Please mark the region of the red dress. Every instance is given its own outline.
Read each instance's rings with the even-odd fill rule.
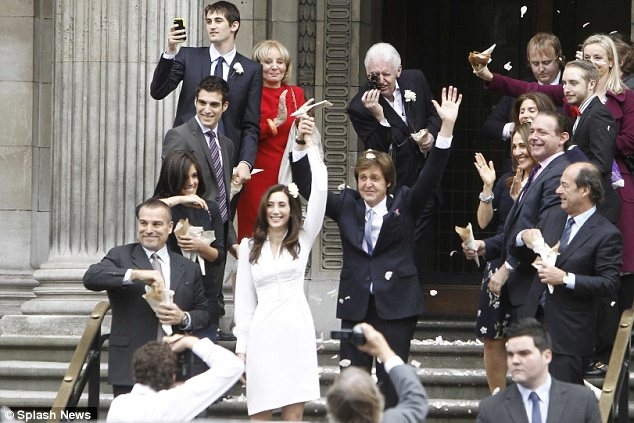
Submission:
[[[260,133],[255,161],[253,169],[263,169],[263,171],[253,175],[250,181],[243,186],[237,208],[238,220],[238,241],[245,237],[251,237],[261,197],[268,188],[278,183],[278,175],[283,154],[285,149],[293,119],[290,115],[296,110],[291,92],[291,88],[295,95],[297,108],[305,102],[303,90],[297,86],[282,85],[278,88],[262,87],[260,126]],[[272,134],[266,119],[273,120],[277,115],[280,94],[286,89],[289,89],[286,96],[287,120],[277,128],[277,135]]]

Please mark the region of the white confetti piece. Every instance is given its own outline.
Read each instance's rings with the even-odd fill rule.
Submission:
[[[415,360],[411,360],[410,364],[414,367],[416,368],[420,368],[421,367],[421,363],[419,361]]]
[[[387,271],[384,276],[386,280],[390,280],[393,274],[393,272],[391,271]]]
[[[429,291],[429,294],[432,296],[436,296],[438,293],[438,291],[434,289],[433,289]]]
[[[591,23],[589,22],[587,22],[583,24],[582,27],[585,28]]]
[[[527,11],[527,5],[526,7],[525,5],[520,8],[520,12],[521,16],[519,17],[523,18]]]
[[[505,70],[509,71],[511,70],[513,66],[512,66],[510,61],[508,62],[503,66]]]
[[[341,367],[345,368],[350,366],[351,364],[351,360],[347,359],[344,359],[339,362],[340,367]]]

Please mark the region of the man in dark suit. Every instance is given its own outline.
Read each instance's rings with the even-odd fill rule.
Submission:
[[[366,72],[369,76],[375,72],[378,77],[378,88],[371,87],[369,81],[363,85],[348,107],[348,114],[355,130],[365,149],[372,149],[390,153],[396,168],[396,188],[404,185],[410,187],[414,184],[437,135],[440,125],[440,120],[432,104],[433,95],[424,74],[418,69],[402,70],[400,55],[393,46],[387,43],[377,43],[366,52],[365,63]],[[413,135],[424,129],[428,130],[427,135],[420,137]]]
[[[337,311],[343,329],[350,329],[360,322],[368,322],[386,337],[390,347],[406,362],[418,317],[423,311],[421,286],[419,282],[414,259],[414,227],[425,203],[439,185],[449,156],[453,130],[461,99],[454,87],[443,89],[441,106],[433,102],[442,120],[442,126],[428,160],[417,181],[411,188],[404,186],[394,190],[395,172],[393,163],[387,153],[371,150],[361,153],[355,166],[358,190],[346,188],[337,194],[329,192],[325,214],[336,221],[339,228],[343,252],[343,265],[340,277]],[[340,356],[352,364],[371,370],[373,357],[346,343],[342,343]],[[309,196],[310,172],[307,159],[292,162],[293,177],[304,197]],[[377,375],[381,389],[386,397],[386,407],[395,406],[398,398],[382,364],[377,363]]]
[[[404,186],[410,187],[414,185],[432,147],[440,126],[440,121],[432,102],[433,97],[427,81],[423,73],[419,69],[402,70],[400,55],[394,47],[387,43],[376,43],[366,53],[364,64],[368,77],[375,75],[378,79],[376,87],[369,82],[361,86],[359,91],[348,106],[348,114],[356,132],[365,149],[372,149],[388,153],[393,160],[396,171],[395,189]],[[420,278],[424,272],[424,251],[428,248],[430,237],[426,236],[425,228],[441,202],[441,193],[438,189],[430,198],[419,218],[415,228],[416,264]]]
[[[553,287],[553,294],[546,294],[544,322],[553,340],[553,358],[550,371],[553,376],[562,381],[583,384],[584,371],[593,352],[596,322],[594,310],[598,297],[609,297],[617,293],[621,261],[622,239],[620,231],[596,210],[603,199],[602,176],[595,166],[589,163],[578,162],[568,166],[561,177],[561,183],[557,191],[561,198],[562,213],[550,213],[537,227],[523,232],[522,239],[529,246],[534,246],[535,240],[543,240],[552,246],[559,242],[559,254],[554,265],[537,258],[537,276],[540,281]]]
[[[225,235],[225,244],[230,252],[235,255],[238,245],[237,238],[229,209],[231,185],[231,159],[234,147],[232,142],[226,137],[218,133],[218,123],[228,107],[227,97],[229,88],[224,80],[215,76],[208,76],[201,81],[196,90],[195,103],[196,115],[185,123],[168,131],[163,142],[163,156],[174,150],[181,150],[192,154],[199,163],[202,173],[199,177],[204,181],[206,188],[205,200],[216,202],[219,206],[224,223]],[[214,279],[217,286],[215,291],[221,294],[226,258],[210,263],[214,269]],[[215,145],[219,154],[220,163],[214,161],[212,149]],[[209,322],[217,328],[219,322]],[[223,175],[221,179],[216,177],[216,173]],[[213,328],[209,328],[209,333],[215,333]],[[221,170],[216,170],[214,166],[219,166]],[[219,300],[222,304],[222,293]]]
[[[173,227],[170,207],[158,200],[148,200],[137,207],[137,229],[139,243],[128,244],[111,249],[101,262],[91,265],[84,275],[83,282],[87,289],[95,291],[106,290],[112,309],[112,319],[108,355],[108,381],[112,384],[115,396],[130,392],[134,383],[131,366],[133,352],[149,341],[156,340],[159,333],[159,326],[171,325],[173,331],[180,332],[202,329],[208,324],[209,314],[199,266],[180,255],[169,252],[165,244]],[[146,285],[160,285],[174,292],[172,303],[162,301],[155,312],[142,296],[146,291]]]
[[[539,32],[530,39],[527,45],[527,58],[529,66],[536,81],[541,84],[559,84],[561,77],[561,71],[563,67],[562,50],[560,40],[554,34],[543,32]],[[515,125],[514,122],[510,121],[513,108],[516,102],[516,97],[503,96],[494,109],[484,122],[481,130],[484,136],[491,139],[509,141]]]
[[[355,327],[361,330],[365,338],[365,343],[358,346],[359,349],[383,362],[398,394],[398,405],[383,411],[384,399],[371,377],[367,372],[355,367],[344,368],[328,392],[326,397],[329,416],[332,423],[344,423],[352,421],[370,423],[424,422],[428,411],[428,402],[426,393],[413,367],[404,363],[402,359],[392,350],[382,334],[366,323],[361,323]]]
[[[595,88],[599,77],[597,68],[589,61],[574,61],[568,63],[564,69],[563,78],[564,94],[576,119],[573,123],[572,138],[572,143],[577,145],[591,163],[595,165],[601,173],[605,195],[605,202],[599,206],[599,211],[613,223],[618,222],[620,211],[620,200],[611,185],[611,178],[618,128],[612,114],[595,94]],[[567,155],[571,162],[578,161],[568,153],[575,150],[567,150]]]
[[[597,398],[588,388],[559,381],[549,374],[549,364],[552,358],[550,337],[541,324],[533,318],[527,318],[509,326],[507,331],[508,339],[506,346],[508,367],[515,383],[504,390],[480,401],[477,423],[517,422],[548,423],[600,423],[601,419]]]
[[[552,208],[559,210],[560,198],[556,192],[562,173],[569,163],[564,154],[564,146],[569,139],[570,119],[559,112],[543,111],[536,116],[531,125],[531,134],[529,138],[533,157],[537,163],[535,168],[510,211],[505,223],[504,231],[500,234],[484,240],[476,240],[475,249],[469,249],[463,243],[463,250],[468,258],[473,258],[476,254],[485,256],[488,261],[501,256],[505,261],[490,278],[489,289],[498,296],[505,284],[509,294],[511,321],[516,321],[524,317],[533,317],[537,314],[539,301],[544,286],[533,282],[535,270],[531,264],[533,256],[518,244],[520,231],[533,228]]]
[[[163,99],[175,89],[182,80],[182,85],[174,123],[175,127],[186,122],[195,115],[194,101],[196,89],[202,79],[210,75],[220,76],[228,82],[230,89],[229,105],[227,112],[223,114],[220,133],[227,136],[235,145],[234,152],[229,163],[235,169],[239,184],[250,179],[250,171],[254,162],[258,144],[262,82],[262,67],[236,51],[235,38],[240,26],[240,13],[235,5],[226,1],[218,1],[205,7],[206,27],[211,43],[210,47],[182,47],[177,54],[178,46],[186,40],[185,30],[178,30],[176,25],[170,27],[166,51],[162,55],[155,71],[150,88],[151,96],[158,100]]]

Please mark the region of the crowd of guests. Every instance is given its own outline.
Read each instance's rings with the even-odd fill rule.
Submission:
[[[115,247],[85,272],[84,285],[91,290],[107,292],[112,308],[108,379],[115,394],[108,421],[168,421],[194,418],[241,378],[246,383],[248,415],[254,420],[270,420],[277,409],[284,420],[301,421],[305,403],[320,397],[314,322],[304,292],[304,276],[310,253],[326,215],[339,225],[343,258],[336,309],[342,330],[362,333],[365,343],[341,342],[340,357],[351,368],[343,370],[327,396],[332,421],[425,421],[428,398],[413,369],[407,363],[417,321],[423,312],[420,266],[425,227],[438,205],[443,172],[448,161],[462,96],[454,86],[443,88],[437,102],[422,71],[402,68],[400,55],[392,45],[378,42],[368,50],[364,63],[368,78],[348,107],[349,118],[364,148],[353,167],[357,186],[330,193],[315,123],[302,89],[291,84],[291,53],[275,39],[256,43],[250,60],[236,51],[235,40],[241,17],[235,4],[222,0],[204,7],[210,47],[181,47],[188,30],[172,25],[149,91],[159,101],[181,85],[174,125],[162,142],[163,160],[154,195],[136,208],[138,243]],[[505,387],[509,370],[515,385],[482,402],[478,421],[492,421],[506,399],[518,403],[534,423],[557,415],[556,421],[599,421],[597,404],[583,384],[584,373],[603,371],[616,330],[613,322],[634,301],[632,217],[633,213],[634,95],[627,86],[634,60],[631,46],[621,38],[596,34],[586,40],[577,60],[565,63],[557,36],[539,32],[527,44],[527,59],[536,81],[518,81],[489,71],[488,66],[474,66],[474,74],[485,81],[485,88],[505,95],[483,125],[483,134],[508,142],[510,157],[500,171],[478,151],[473,162],[483,185],[476,214],[479,228],[494,227],[495,236],[462,244],[466,259],[486,258],[475,332],[484,342],[484,363],[491,392]],[[239,259],[234,287],[236,355],[215,344],[224,307],[222,287],[228,253]],[[292,183],[281,183],[284,167],[292,169]],[[375,365],[378,385],[368,376]]]

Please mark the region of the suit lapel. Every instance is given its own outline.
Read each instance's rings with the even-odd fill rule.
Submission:
[[[394,109],[390,104],[383,96],[379,96],[379,102],[383,108],[385,118],[389,122],[391,126],[398,128],[405,133],[409,133],[409,129],[405,123]]]
[[[229,65],[228,81],[226,81],[230,84],[235,76],[237,75],[237,73],[234,67],[235,63],[241,63],[242,66],[244,61],[245,60],[241,60],[245,57],[241,55],[242,54],[236,52],[236,55],[235,55],[233,60]],[[244,70],[244,65],[243,68]]]
[[[137,244],[134,249],[132,253],[132,262],[135,268],[149,270],[153,269],[151,264],[146,253],[141,244]]]
[[[560,422],[564,420],[562,415],[564,411],[567,396],[567,392],[566,388],[557,381],[553,379],[550,391],[549,398],[549,405],[548,409],[546,422],[551,423]]]
[[[215,179],[213,171],[213,161],[209,147],[206,138],[196,120],[192,118],[189,125],[192,135],[193,136],[206,159],[209,167],[211,170],[211,176]]]
[[[168,250],[168,252],[170,259],[170,289],[176,294],[178,288],[182,279],[183,269],[183,264],[176,258],[175,260],[175,254]]]
[[[365,213],[366,207],[364,202],[362,198],[358,198],[356,206],[356,212],[358,224],[357,225],[357,245],[363,250],[364,235],[365,225]]]
[[[203,48],[202,61],[201,59],[200,68],[200,74],[201,76],[200,81],[206,77],[211,75],[211,58],[209,52],[209,48]]]
[[[529,423],[527,414],[524,406],[522,397],[516,385],[512,385],[505,393],[506,397],[505,407],[506,407],[508,414],[512,420],[513,423]]]
[[[598,211],[595,212],[583,225],[578,231],[572,239],[569,244],[564,250],[558,257],[557,262],[557,266],[565,262],[567,258],[589,239],[597,225],[597,221],[596,220]],[[562,227],[562,233],[563,231],[563,225]]]

